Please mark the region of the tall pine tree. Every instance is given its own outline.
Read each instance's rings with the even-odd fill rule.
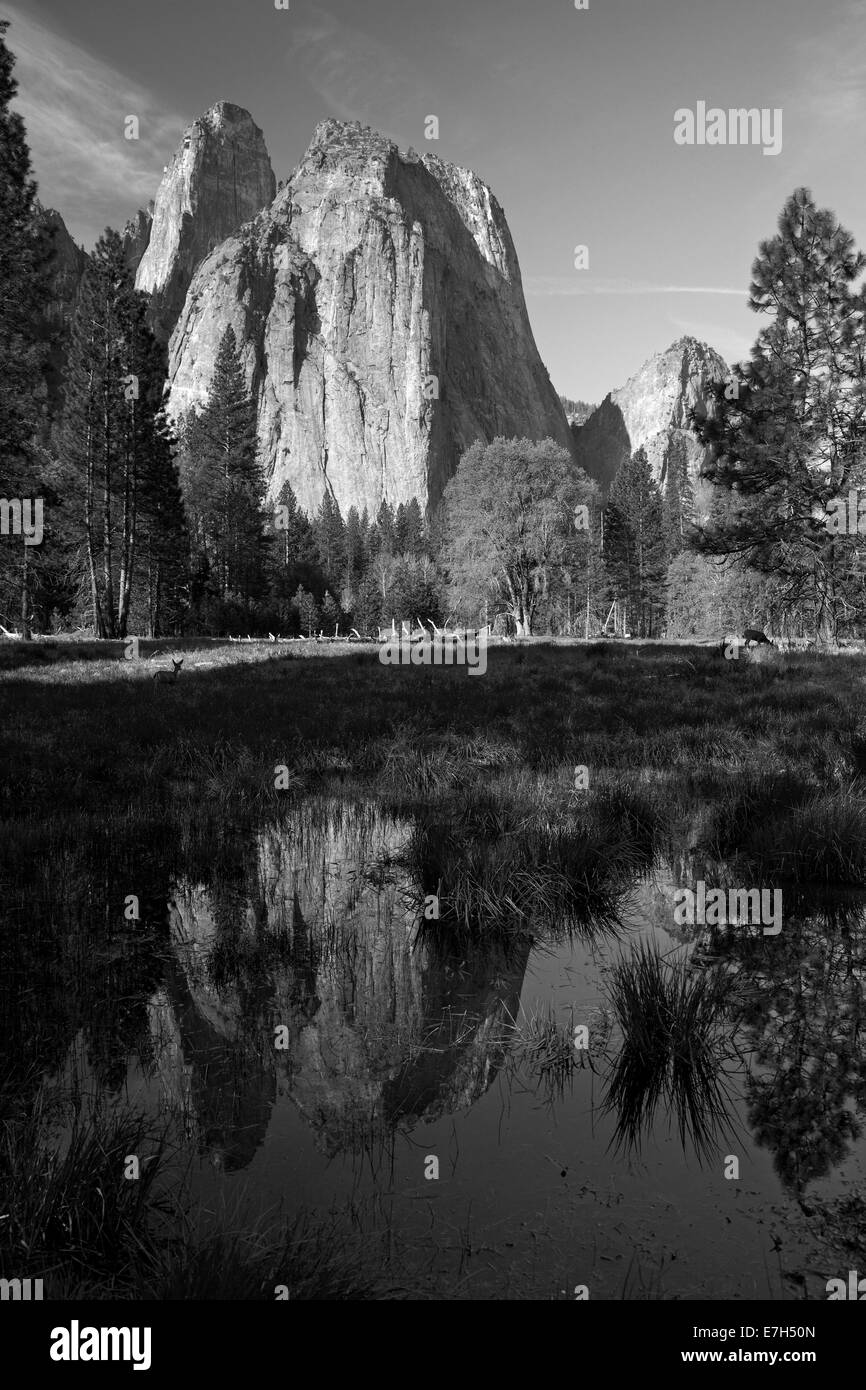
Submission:
[[[339,590],[346,564],[346,544],[345,527],[338,503],[327,489],[323,495],[319,510],[314,525],[320,566],[326,578],[327,585],[332,589]]]
[[[627,620],[632,634],[647,637],[655,636],[659,630],[663,613],[666,564],[662,497],[654,480],[645,451],[641,448],[619,471],[612,487],[605,517],[604,558],[613,597],[627,603]]]
[[[195,544],[204,551],[212,578],[221,601],[235,603],[249,615],[263,592],[267,544],[265,504],[266,484],[258,459],[256,404],[247,388],[233,329],[229,325],[224,332],[219,345],[207,402],[197,417],[186,422],[183,447],[182,480]]]
[[[683,551],[693,516],[693,491],[689,475],[687,446],[685,436],[681,431],[677,431],[670,442],[665,459],[664,502],[666,548],[669,560]]]
[[[762,243],[751,273],[750,306],[769,320],[754,343],[750,362],[737,368],[730,383],[715,386],[715,411],[695,426],[714,456],[705,473],[720,491],[721,501],[701,540],[707,553],[739,556],[755,570],[785,579],[791,602],[809,601],[816,636],[823,644],[835,644],[844,617],[864,603],[861,541],[856,528],[833,526],[840,514],[835,502],[866,483],[866,296],[855,284],[866,265],[866,259],[831,210],[818,208],[807,189],[799,187],[787,201],[779,218],[777,236]]]
[[[91,620],[99,637],[124,638],[129,626],[142,507],[146,496],[152,504],[156,483],[153,473],[164,454],[162,402],[164,358],[146,324],[147,297],[137,293],[124,257],[121,237],[108,228],[97,244],[84,279],[72,329],[72,338],[64,380],[64,408],[59,434],[63,455],[73,469],[83,531]]]
[[[33,446],[40,415],[42,376],[45,354],[37,339],[37,324],[47,296],[47,248],[37,220],[36,186],[31,176],[30,156],[21,116],[9,109],[18,87],[12,74],[15,60],[5,43],[9,22],[0,19],[0,384],[0,493],[7,502],[29,500],[32,517],[40,496],[45,514],[40,455]],[[32,568],[39,565],[38,546],[24,544],[24,534],[0,535],[0,604],[19,613],[23,636],[30,636]]]

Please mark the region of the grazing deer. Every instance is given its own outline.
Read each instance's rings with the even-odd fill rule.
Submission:
[[[758,645],[763,644],[774,645],[772,641],[760,630],[752,628],[746,628],[743,635],[747,645],[753,642]]]
[[[173,684],[177,682],[178,676],[183,663],[184,658],[180,658],[177,662],[172,658],[173,671],[161,669],[154,673],[152,678],[155,684],[168,683]]]

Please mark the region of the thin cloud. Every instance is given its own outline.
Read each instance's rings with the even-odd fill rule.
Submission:
[[[820,121],[820,130],[815,137],[825,141],[828,128],[833,128],[838,136],[840,129],[854,127],[859,138],[866,113],[866,35],[863,0],[844,0],[834,8],[829,2],[820,13],[821,32],[810,34],[808,41],[800,39],[796,45],[805,71],[803,83],[798,83],[797,98],[809,110],[812,128]]]
[[[41,202],[58,209],[75,239],[90,247],[107,224],[119,227],[155,195],[164,166],[188,122],[176,114],[167,114],[157,99],[114,68],[7,5],[3,14],[12,20],[6,41],[17,59],[14,74],[20,87],[14,104],[24,119]],[[124,119],[131,114],[139,118],[140,140],[124,139]]]
[[[402,51],[347,24],[328,11],[317,7],[314,17],[299,17],[294,23],[288,58],[292,73],[307,83],[319,97],[329,113],[346,120],[358,119],[392,137],[400,128],[417,127],[423,134],[424,108],[423,92],[429,85],[426,76]]]
[[[711,346],[729,363],[748,361],[751,355],[751,340],[744,334],[729,326],[705,320],[700,322],[671,316],[668,320],[672,330],[680,336],[690,336],[706,342]]]
[[[697,286],[663,285],[617,280],[599,280],[585,283],[568,277],[530,275],[524,278],[524,289],[527,294],[536,297],[567,297],[601,295],[611,295],[624,296],[680,294],[733,296],[742,299],[747,297],[741,288]]]

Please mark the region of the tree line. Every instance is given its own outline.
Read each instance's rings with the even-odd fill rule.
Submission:
[[[224,331],[204,406],[173,423],[165,412],[166,353],[149,328],[147,297],[137,292],[119,233],[107,228],[88,262],[64,347],[65,367],[57,390],[46,322],[51,316],[53,246],[37,200],[22,118],[10,108],[16,89],[4,21],[0,21],[0,453],[4,513],[0,549],[0,615],[23,632],[85,628],[104,638],[185,633],[370,633],[397,620],[486,622],[510,631],[595,635],[616,615],[618,629],[639,636],[695,636],[752,623],[817,635],[825,643],[862,630],[866,580],[857,497],[866,480],[866,296],[857,283],[866,261],[836,217],[799,188],[785,204],[775,237],[762,243],[752,270],[750,304],[767,319],[748,360],[711,388],[710,409],[689,422],[708,456],[696,499],[685,431],[674,430],[658,478],[641,448],[621,466],[606,499],[565,449],[550,440],[500,439],[466,450],[434,513],[426,518],[418,499],[344,515],[326,490],[315,516],[305,515],[288,483],[270,499],[258,451],[256,410],[232,329]],[[40,545],[9,529],[10,499],[42,498],[45,522]]]

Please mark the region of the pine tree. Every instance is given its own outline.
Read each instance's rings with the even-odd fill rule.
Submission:
[[[658,631],[663,610],[666,563],[662,499],[644,450],[640,449],[619,471],[612,487],[605,515],[604,560],[614,596],[627,603],[629,628],[635,635],[652,636]]]
[[[321,610],[321,617],[326,635],[334,635],[339,622],[340,611],[338,606],[330,592],[326,591],[324,597]]]
[[[82,518],[92,621],[99,637],[125,637],[128,628],[136,567],[141,503],[148,473],[153,467],[154,452],[160,450],[164,360],[146,324],[147,297],[135,291],[119,235],[108,228],[98,242],[84,279],[72,329],[72,339],[64,380],[64,408],[59,434],[63,454],[74,470]]]
[[[394,556],[395,552],[395,523],[393,510],[384,498],[377,514],[375,526],[376,534],[376,553]]]
[[[247,388],[233,329],[229,325],[220,340],[207,402],[195,421],[187,421],[184,443],[183,484],[195,539],[205,552],[221,599],[239,602],[249,612],[263,591],[266,545],[265,532],[265,479],[258,461],[256,404]]]
[[[189,534],[175,455],[176,440],[164,412],[157,410],[152,445],[143,476],[140,517],[140,546],[143,590],[140,602],[141,621],[150,637],[179,632],[190,598],[190,549]]]
[[[41,407],[40,392],[45,353],[37,338],[37,324],[48,294],[46,245],[37,221],[36,186],[31,177],[30,157],[21,116],[9,109],[18,87],[12,74],[15,60],[4,41],[10,22],[0,19],[0,384],[0,491],[6,501],[28,499],[33,510],[43,491],[40,458],[34,447]],[[24,535],[0,535],[0,594],[19,608],[23,636],[29,637],[32,569],[41,563],[40,546],[24,544]],[[47,498],[42,497],[43,515]]]
[[[406,546],[405,553],[411,558],[420,559],[426,552],[426,543],[424,517],[417,497],[413,497],[407,505],[406,510]]]
[[[408,539],[406,513],[405,506],[402,502],[398,504],[395,516],[394,529],[394,552],[396,556],[404,556],[408,554]]]
[[[303,586],[299,586],[294,597],[293,606],[296,612],[299,627],[301,632],[308,636],[312,636],[318,630],[320,615],[313,594],[305,590]]]
[[[419,559],[424,552],[424,526],[422,513],[417,498],[412,498],[408,504],[400,503],[397,509],[393,529],[393,555],[413,559]]]
[[[750,363],[738,366],[730,381],[714,387],[714,411],[695,428],[714,454],[704,473],[720,490],[721,502],[700,543],[708,553],[737,555],[757,571],[786,578],[790,599],[810,601],[815,631],[822,643],[833,644],[853,601],[862,601],[862,551],[858,534],[832,528],[837,502],[866,481],[866,354],[863,347],[866,295],[854,286],[866,264],[866,259],[830,209],[818,209],[808,190],[800,187],[784,204],[775,238],[762,243],[751,273],[750,307],[770,320],[754,342]]]
[[[666,550],[670,560],[686,547],[686,538],[693,518],[693,491],[689,475],[687,447],[685,437],[681,431],[677,431],[670,444],[665,458],[664,501]]]
[[[319,562],[328,584],[338,589],[342,579],[346,561],[346,545],[345,528],[338,504],[331,494],[326,490],[323,495],[319,510],[314,525]]]
[[[345,609],[352,610],[356,595],[364,574],[367,559],[365,538],[361,519],[355,506],[349,509],[346,522],[345,543],[345,553],[346,557],[344,573],[343,598]]]
[[[284,628],[295,624],[294,596],[299,585],[311,591],[322,592],[326,582],[318,561],[318,549],[313,527],[304,511],[299,508],[295,494],[287,480],[283,485],[278,496],[271,529],[272,550],[269,603],[279,627]]]

